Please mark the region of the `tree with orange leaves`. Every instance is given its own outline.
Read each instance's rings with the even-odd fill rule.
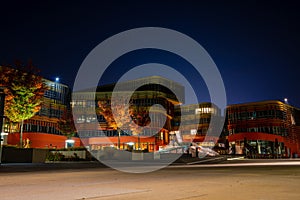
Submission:
[[[141,106],[131,105],[129,107],[129,114],[131,118],[131,120],[135,123],[132,123],[129,125],[130,129],[131,130],[133,135],[137,135],[140,134],[144,126],[147,126],[150,122],[151,120],[149,116],[149,108],[145,106]]]
[[[102,100],[98,101],[98,114],[99,114],[103,115],[108,125],[109,126],[116,130],[120,131],[119,129],[120,127],[127,128],[132,131],[132,135],[136,135],[139,136],[144,126],[148,125],[150,122],[150,118],[148,114],[148,107],[144,106],[137,106],[135,105],[131,102],[129,102],[129,106],[125,106],[124,102],[121,101],[123,100],[116,100],[114,103],[115,111],[118,112],[113,115],[113,114],[110,103],[107,101],[100,101]],[[120,142],[118,140],[118,148]],[[127,116],[129,115],[130,117]]]
[[[19,66],[18,69],[13,68],[9,67],[1,67],[1,71],[0,84],[5,87],[4,91],[6,95],[5,102],[5,116],[11,120],[9,121],[20,123],[20,145],[22,148],[23,138],[23,128],[24,120],[30,119],[32,117],[40,110],[41,106],[42,98],[47,87],[42,78],[42,77],[37,75],[37,72],[30,62],[27,66]]]
[[[68,110],[66,110],[63,114],[61,118],[59,119],[58,124],[58,130],[69,139],[70,139],[75,136],[77,132],[74,122],[72,112]]]
[[[138,135],[141,131],[143,126],[145,126],[149,124],[150,123],[150,119],[148,113],[148,108],[144,106],[138,106],[131,104],[130,102],[128,107],[126,107],[124,103],[117,101],[115,102],[114,106],[117,113],[113,114],[111,107],[111,105],[106,101],[98,101],[98,114],[99,114],[103,115],[108,125],[109,126],[113,128],[115,130],[119,127],[123,127],[128,128],[131,130],[133,135]],[[130,118],[127,117],[129,114]],[[135,122],[133,123],[130,122]]]

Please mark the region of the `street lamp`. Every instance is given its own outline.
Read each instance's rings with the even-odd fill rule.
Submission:
[[[65,148],[74,147],[75,142],[76,141],[72,139],[68,139],[66,140],[65,141]]]
[[[4,87],[0,87],[0,163],[1,165],[2,155],[2,136],[4,121],[4,110],[5,98]]]
[[[120,136],[121,132],[119,127],[117,128],[118,134],[118,149],[120,149]]]

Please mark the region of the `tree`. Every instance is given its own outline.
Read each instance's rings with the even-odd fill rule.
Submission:
[[[72,113],[70,111],[66,110],[58,122],[58,130],[69,139],[75,136],[77,132],[76,129],[73,118]]]
[[[109,127],[113,128],[113,130],[117,130],[118,132],[118,149],[120,149],[120,127],[127,126],[130,122],[126,116],[128,115],[128,108],[126,109],[125,105],[123,102],[119,101],[117,103],[115,106],[116,106],[118,112],[116,116],[113,116],[111,106],[108,101],[102,100],[101,100],[97,102],[98,106],[97,110],[97,114],[98,114],[102,115],[105,119]]]
[[[150,118],[148,114],[148,108],[143,106],[144,107],[134,105],[131,101],[129,104],[130,105],[126,107],[123,101],[121,100],[116,100],[114,105],[115,109],[117,112],[115,116],[113,115],[110,103],[107,101],[100,101],[102,100],[98,101],[98,108],[97,113],[103,115],[108,125],[109,126],[113,128],[114,130],[118,130],[118,148],[120,148],[120,132],[119,128],[122,127],[130,129],[133,135],[137,135],[139,141],[139,135],[141,132],[144,126],[148,125],[150,122]],[[140,147],[140,142],[138,142],[138,146]],[[130,116],[129,118],[126,116]]]
[[[132,132],[133,135],[137,135],[138,137],[138,147],[139,151],[141,147],[140,144],[140,134],[142,131],[144,126],[148,126],[146,125],[150,124],[151,120],[149,116],[149,107],[130,105],[129,113],[131,117],[131,118],[134,123],[130,123],[129,127]]]
[[[3,67],[1,72],[4,72],[1,76],[1,84],[5,86],[5,92],[6,96],[5,101],[5,116],[11,120],[9,121],[20,123],[20,145],[22,148],[23,138],[23,130],[24,120],[30,119],[32,117],[40,110],[42,100],[44,93],[47,88],[41,76],[36,75],[38,72],[29,61],[28,66],[22,66],[19,64],[17,69],[9,67]]]

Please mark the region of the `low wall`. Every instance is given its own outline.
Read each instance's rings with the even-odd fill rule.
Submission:
[[[50,151],[47,149],[35,149],[31,148],[27,149],[17,148],[7,147],[3,147],[2,152],[2,159],[1,159],[3,163],[44,163],[46,159],[47,153]]]
[[[65,151],[50,151],[53,153],[59,153],[63,155],[64,155],[65,158],[70,158],[75,157],[75,153],[76,154],[78,158],[82,159],[86,159],[86,151],[84,150],[79,150],[71,151],[67,150]]]
[[[64,148],[65,146],[65,140],[68,138],[65,136],[52,134],[42,133],[34,133],[36,132],[30,133],[27,132],[23,133],[23,139],[27,140],[27,137],[30,141],[30,147],[33,148]],[[19,133],[9,133],[7,137],[7,143],[10,145],[19,145],[19,141],[20,135]],[[78,147],[83,146],[80,139],[75,137],[71,138],[75,141],[74,147]]]

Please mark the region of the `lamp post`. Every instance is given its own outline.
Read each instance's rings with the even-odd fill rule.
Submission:
[[[138,133],[138,150],[141,150],[140,135]]]
[[[0,132],[1,130],[0,137],[0,164],[1,166],[2,156],[2,136],[4,121],[4,110],[5,98],[4,87],[0,87]]]
[[[117,128],[118,134],[118,149],[120,149],[120,134],[121,132],[119,127]]]

